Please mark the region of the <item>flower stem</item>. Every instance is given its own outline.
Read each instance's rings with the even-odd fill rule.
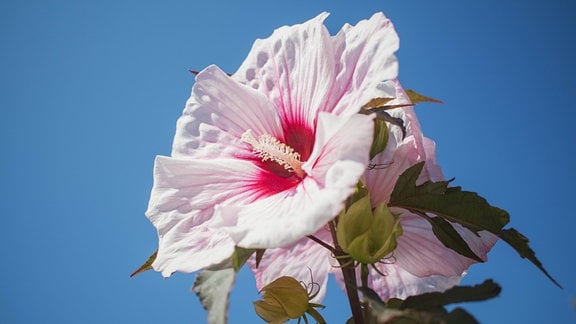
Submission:
[[[307,237],[325,248],[334,253],[334,248],[328,244],[323,241],[312,235],[308,235]]]
[[[358,293],[357,286],[356,271],[354,265],[354,260],[349,257],[342,249],[337,242],[336,233],[335,222],[329,222],[330,229],[335,246],[333,252],[335,257],[338,261],[342,270],[343,280],[345,284],[346,291],[353,318],[355,324],[364,324],[364,316]]]

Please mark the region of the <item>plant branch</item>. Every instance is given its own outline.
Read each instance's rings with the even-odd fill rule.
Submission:
[[[337,259],[340,265],[346,290],[346,292],[349,302],[353,318],[355,324],[364,324],[364,316],[358,293],[357,285],[356,272],[354,265],[354,260],[349,257],[342,249],[339,245],[336,236],[336,231],[335,222],[329,222],[330,229],[335,245],[333,253],[335,258]]]
[[[307,237],[315,242],[319,244],[333,253],[335,252],[335,249],[331,246],[323,241],[312,235],[308,235]]]

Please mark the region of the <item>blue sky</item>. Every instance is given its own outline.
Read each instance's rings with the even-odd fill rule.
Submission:
[[[576,297],[574,191],[576,156],[576,101],[574,97],[576,64],[576,6],[570,0],[534,1],[485,0],[480,2],[426,1],[260,1],[1,1],[0,6],[0,205],[3,219],[0,229],[0,254],[3,266],[0,281],[0,323],[204,323],[205,314],[191,288],[194,274],[177,274],[167,280],[151,271],[131,279],[127,276],[144,261],[157,246],[156,232],[144,215],[152,183],[152,166],[155,155],[169,155],[175,125],[195,79],[186,71],[214,64],[231,73],[240,65],[255,39],[267,37],[275,28],[305,21],[326,10],[332,13],[326,23],[334,33],[345,22],[355,23],[381,10],[393,20],[401,40],[399,77],[404,86],[443,100],[444,105],[422,105],[417,108],[425,134],[438,142],[438,158],[447,177],[456,177],[455,184],[480,193],[492,203],[511,212],[511,225],[529,237],[541,261],[564,287],[562,291],[502,242],[491,251],[488,263],[472,267],[463,283],[474,284],[491,277],[504,287],[500,297],[488,302],[465,305],[481,321],[487,323],[575,322],[576,313],[571,300]],[[230,323],[258,322],[251,303],[258,298],[251,274],[243,270],[232,294]],[[324,313],[329,323],[342,323],[349,313],[343,293],[331,284]]]

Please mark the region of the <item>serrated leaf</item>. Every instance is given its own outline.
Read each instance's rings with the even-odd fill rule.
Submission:
[[[412,323],[473,324],[477,323],[474,317],[461,308],[457,308],[451,312],[447,312],[444,306],[450,304],[455,303],[484,300],[495,297],[500,293],[500,286],[496,284],[490,279],[481,284],[474,286],[455,287],[444,292],[425,293],[420,295],[409,297],[405,300],[393,298],[383,303],[380,298],[372,289],[365,287],[358,288],[362,293],[365,299],[370,305],[370,313],[378,319],[378,323],[393,323],[397,324]]]
[[[429,181],[417,186],[416,181],[424,166],[424,162],[420,162],[409,168],[399,177],[391,195],[389,206],[399,207],[420,213],[432,213],[452,222],[458,223],[475,232],[485,230],[498,235],[502,229],[509,221],[509,216],[507,212],[499,208],[492,206],[483,198],[473,192],[462,191],[460,187],[448,187],[449,181],[433,182]]]
[[[493,298],[499,295],[501,288],[498,284],[489,279],[480,284],[473,286],[457,286],[442,292],[432,292],[406,298],[402,303],[401,309],[406,309],[410,308],[415,309],[433,309],[451,304],[464,302],[481,301]]]
[[[514,229],[502,229],[509,221],[509,216],[507,212],[491,205],[483,198],[473,192],[462,191],[460,187],[448,187],[449,182],[445,181],[435,182],[426,182],[420,185],[415,184],[424,166],[424,162],[420,162],[409,168],[400,176],[391,195],[389,206],[400,207],[414,212],[418,214],[432,213],[449,221],[460,224],[474,232],[485,230],[500,237],[520,254],[520,256],[529,260],[536,266],[555,284],[560,287],[557,281],[553,279],[536,257],[534,252],[528,247],[528,239]]]
[[[436,237],[447,247],[462,255],[479,262],[484,262],[484,260],[477,256],[471,249],[467,243],[454,228],[449,222],[440,217],[429,217],[425,215],[421,214],[422,217],[429,221],[432,226],[432,230]]]
[[[137,270],[130,274],[130,277],[132,277],[143,272],[147,271],[152,269],[152,264],[155,260],[157,256],[158,250],[156,250],[147,260],[147,261],[142,264]]]
[[[236,276],[236,272],[232,267],[218,270],[205,270],[197,274],[194,284],[193,289],[199,298],[201,303],[208,313],[208,323],[213,324],[220,324],[227,323],[229,298]]]
[[[455,308],[454,310],[447,314],[442,317],[446,320],[446,324],[478,324],[479,322],[470,314],[465,310],[461,308]]]
[[[503,230],[500,237],[518,252],[521,257],[529,260],[538,268],[556,285],[561,288],[563,288],[546,270],[540,261],[536,258],[536,254],[528,245],[529,239],[513,228]]]
[[[440,103],[444,103],[440,100],[425,96],[416,92],[412,90],[408,89],[409,90],[405,90],[405,91],[411,102],[415,105],[422,102]]]

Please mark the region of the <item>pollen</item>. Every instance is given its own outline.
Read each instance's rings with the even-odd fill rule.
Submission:
[[[304,172],[302,169],[303,162],[300,161],[300,154],[294,151],[294,149],[278,140],[270,134],[266,134],[260,135],[257,140],[250,129],[242,134],[241,140],[251,145],[254,153],[264,161],[272,160],[282,166],[287,170],[295,173],[300,178],[304,177]]]

